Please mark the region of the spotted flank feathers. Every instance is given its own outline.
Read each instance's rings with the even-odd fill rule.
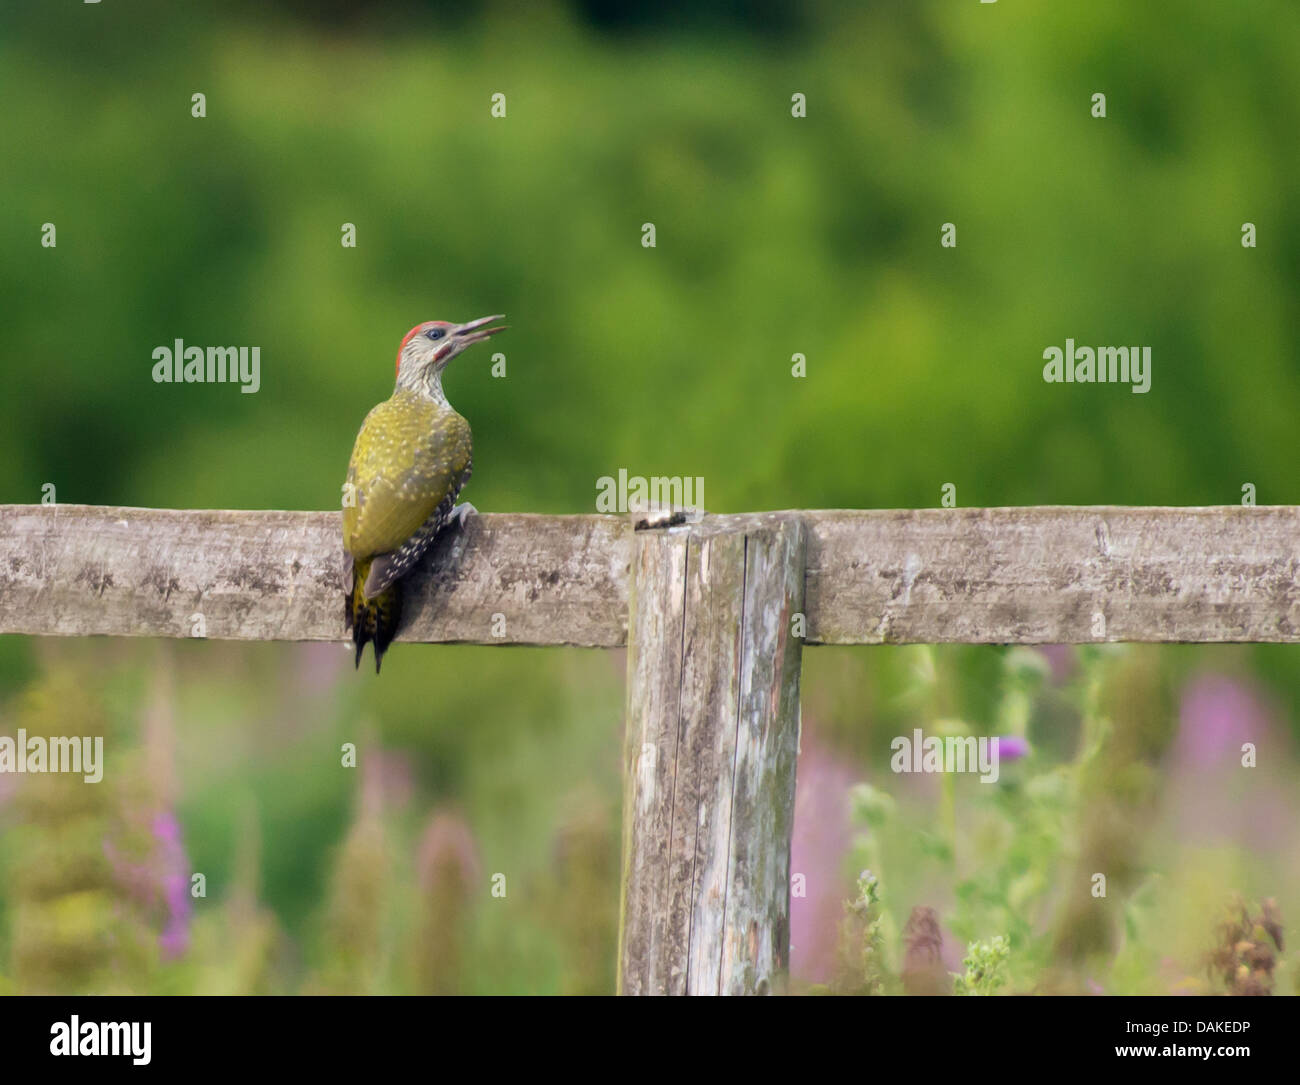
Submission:
[[[345,627],[351,631],[356,649],[355,665],[358,669],[365,642],[373,641],[377,674],[380,670],[382,656],[396,633],[402,613],[402,580],[425,554],[449,519],[459,492],[459,486],[439,504],[434,514],[397,551],[352,563],[352,584],[346,600]]]
[[[455,490],[451,491],[438,506],[433,515],[396,551],[376,556],[371,562],[369,572],[363,584],[365,594],[371,597],[381,593],[407,575],[428,549],[447,522],[461,488],[459,484]]]

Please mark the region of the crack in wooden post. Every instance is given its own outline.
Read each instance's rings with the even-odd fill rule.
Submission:
[[[623,881],[618,990],[630,994],[738,994],[783,991],[788,967],[790,850],[798,737],[801,640],[792,634],[793,617],[803,609],[805,529],[800,517],[774,515],[735,522],[722,518],[687,527],[636,533],[630,583]]]

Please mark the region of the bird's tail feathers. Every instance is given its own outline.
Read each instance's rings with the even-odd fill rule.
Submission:
[[[350,629],[356,649],[355,664],[358,668],[366,642],[373,642],[377,674],[379,673],[383,656],[394,636],[401,618],[401,604],[400,583],[394,583],[373,597],[367,597],[363,590],[371,565],[371,559],[357,561],[353,564],[351,589],[345,599],[345,627]]]

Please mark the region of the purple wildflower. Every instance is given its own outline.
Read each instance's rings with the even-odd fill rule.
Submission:
[[[1030,748],[1026,739],[1020,736],[1009,735],[996,737],[999,762],[1015,761],[1028,755]]]

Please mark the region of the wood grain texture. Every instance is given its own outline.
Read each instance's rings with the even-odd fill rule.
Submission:
[[[656,532],[635,535],[631,568],[624,753],[622,878],[618,990],[622,994],[682,993],[685,984],[686,922],[679,917],[670,929],[668,906],[676,770],[679,759],[679,720],[683,666],[688,538],[682,533]]]
[[[809,517],[808,642],[830,644],[913,643],[1018,643],[1299,641],[1300,633],[1300,509],[1290,506],[1261,507],[1153,508],[1103,506],[810,513]]]
[[[634,547],[628,665],[623,884],[619,990],[628,994],[743,994],[781,990],[788,965],[789,857],[798,738],[800,641],[790,633],[803,598],[804,525],[798,516],[746,518],[739,524],[716,520],[693,527],[638,533]]]
[[[320,512],[160,510],[67,505],[37,506],[0,506],[0,633],[191,637],[199,614],[207,638],[251,640],[344,640],[340,513]],[[439,541],[407,583],[401,641],[501,644],[564,644],[608,647],[623,644],[629,527],[623,518],[610,516],[477,515]]]
[[[1300,641],[1300,507],[1220,508],[1056,507],[803,512],[808,551],[806,599],[809,644],[936,643],[1080,643],[1098,641]],[[192,614],[203,613],[209,638],[342,640],[341,605],[336,598],[339,529],[338,513],[239,511],[220,512],[0,505],[0,633],[191,636]],[[624,517],[472,516],[464,537],[447,539],[425,560],[411,585],[401,640],[617,646],[625,642],[631,537]],[[793,514],[709,516],[694,531],[728,533]],[[505,637],[492,636],[493,614],[503,615]]]

